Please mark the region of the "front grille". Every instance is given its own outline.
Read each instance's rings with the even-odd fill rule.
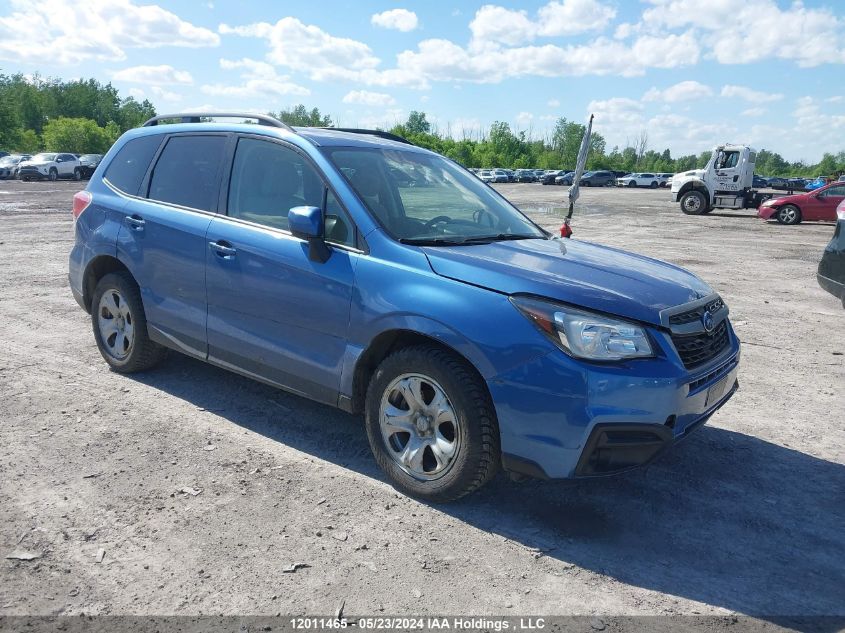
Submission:
[[[698,321],[700,321],[705,310],[714,314],[724,306],[722,299],[718,297],[708,304],[700,306],[691,310],[673,315],[669,317],[669,325],[682,325]]]
[[[690,369],[705,363],[718,355],[728,344],[728,337],[727,320],[723,320],[711,333],[702,332],[689,335],[672,335],[672,341],[685,367]]]

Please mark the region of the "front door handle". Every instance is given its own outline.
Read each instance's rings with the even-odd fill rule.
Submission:
[[[209,242],[209,247],[220,257],[224,259],[232,259],[236,254],[237,250],[224,240],[220,240],[215,242]]]
[[[130,216],[126,216],[124,220],[127,225],[131,228],[135,230],[143,230],[145,222],[140,216],[136,215],[132,215]]]

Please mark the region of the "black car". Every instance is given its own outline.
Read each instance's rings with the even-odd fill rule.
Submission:
[[[554,171],[550,171],[545,173],[540,179],[541,184],[546,185],[555,185],[555,177],[563,175],[569,172],[565,170],[556,170]]]
[[[580,186],[592,186],[596,187],[603,186],[616,186],[616,177],[613,172],[607,171],[592,171],[590,172],[585,172],[580,181]]]
[[[820,286],[825,290],[841,300],[845,309],[845,203],[840,203],[837,212],[837,222],[833,237],[824,252],[818,268],[817,279]]]
[[[764,177],[754,174],[753,176],[752,187],[757,188],[765,188],[769,186],[769,180]]]
[[[523,169],[519,169],[515,171],[516,182],[524,183],[532,183],[537,181],[536,176],[533,170]]]
[[[103,157],[103,155],[97,154],[84,154],[79,157],[81,174],[82,173],[82,178],[89,179],[93,174]]]

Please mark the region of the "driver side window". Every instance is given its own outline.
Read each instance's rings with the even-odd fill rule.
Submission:
[[[823,197],[845,197],[845,185],[837,185],[828,188],[820,194]]]

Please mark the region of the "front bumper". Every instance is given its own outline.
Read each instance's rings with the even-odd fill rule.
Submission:
[[[556,351],[489,380],[488,384],[498,415],[504,469],[545,478],[589,477],[616,473],[648,462],[699,427],[732,397],[738,387],[737,376],[740,355],[739,342],[730,327],[730,342],[723,352],[709,362],[693,370],[686,370],[678,360],[665,356],[610,365],[580,362]]]
[[[766,220],[770,219],[776,215],[778,208],[774,206],[760,206],[757,211],[757,216],[762,219]]]

